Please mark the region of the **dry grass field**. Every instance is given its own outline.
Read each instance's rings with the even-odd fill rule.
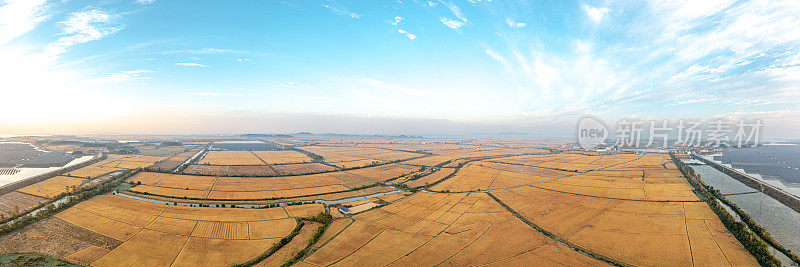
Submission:
[[[94,249],[83,251],[73,256],[85,263],[90,262],[92,266],[163,266],[167,265],[186,266],[225,266],[246,261],[265,251],[282,237],[288,235],[295,226],[295,220],[290,216],[314,214],[324,211],[320,205],[298,206],[263,209],[212,208],[172,206],[151,203],[110,195],[101,195],[79,204],[56,215],[56,217],[96,233],[122,241],[121,245],[109,251]]]
[[[46,198],[39,197],[15,191],[13,191],[8,193],[0,195],[0,214],[4,217],[10,216],[12,213],[19,212],[23,211],[47,201]]]
[[[181,173],[190,174],[225,176],[274,176],[278,175],[275,171],[273,167],[264,165],[234,165],[230,166],[226,165],[198,165],[194,164],[189,166]]]
[[[85,179],[63,176],[58,176],[51,178],[17,190],[31,195],[47,198],[51,198],[62,193],[66,192],[72,188],[76,188],[86,181]]]

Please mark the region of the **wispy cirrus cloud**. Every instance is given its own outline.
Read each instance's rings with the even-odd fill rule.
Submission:
[[[442,5],[449,9],[449,10],[456,19],[454,19],[447,17],[440,17],[439,21],[446,26],[453,29],[457,30],[463,26],[468,23],[468,19],[462,13],[460,8],[451,2],[442,0],[438,0]]]
[[[464,22],[459,21],[450,19],[445,17],[441,17],[443,18],[440,18],[440,22],[442,23],[446,26],[453,29],[457,29],[456,30],[463,26],[464,26]]]
[[[209,67],[211,66],[198,63],[190,62],[183,62],[179,63],[175,63],[175,65],[181,66],[196,67],[211,68]]]
[[[64,53],[72,46],[104,38],[106,36],[121,30],[125,27],[114,22],[119,16],[99,9],[89,9],[89,10],[71,13],[67,19],[58,23],[61,29],[60,37],[54,42],[49,44],[45,49],[46,53],[52,55],[56,55]]]
[[[344,6],[337,2],[332,0],[328,0],[323,2],[326,4],[323,4],[324,7],[329,9],[335,13],[341,15],[349,17],[353,19],[359,19],[363,16],[361,15],[351,11]]]

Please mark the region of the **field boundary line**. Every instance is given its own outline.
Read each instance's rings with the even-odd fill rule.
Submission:
[[[17,192],[26,195],[38,198],[42,198],[46,200],[46,201],[51,199],[53,198],[42,197],[44,196],[39,196],[28,193],[21,191],[20,192],[18,188],[17,190],[11,191],[13,192]],[[77,177],[73,177],[71,178],[75,178]],[[22,189],[21,187],[20,189]]]
[[[541,244],[532,249],[516,254],[511,256],[496,260],[483,264],[483,266],[487,266],[492,264],[501,262],[505,260],[511,259],[518,256],[528,253],[543,247],[546,245],[554,243],[558,243],[558,241],[554,240],[550,239],[552,240],[547,240],[545,241]]]
[[[641,158],[646,154],[643,154],[637,158],[611,165],[601,168],[578,173],[566,176],[543,181],[536,182],[528,184],[519,185],[502,188],[491,189],[470,191],[451,192],[431,191],[426,189],[422,191],[433,193],[446,194],[472,193],[481,192],[488,193],[494,191],[511,189],[524,187],[527,186],[535,187],[534,185],[546,183],[563,179],[581,175],[595,171],[603,170],[612,167],[631,162]],[[450,178],[451,177],[447,177],[439,181],[440,182]],[[432,186],[436,184],[431,184],[428,188]],[[457,170],[453,175],[458,172]]]
[[[705,220],[702,220],[704,225],[711,236],[715,243],[722,253],[724,258],[725,258],[728,263],[728,264],[732,266],[729,259],[727,257],[724,250],[720,247],[716,239],[716,238],[711,232],[710,228],[708,227],[707,220],[703,219]]]
[[[507,205],[501,200],[488,191],[487,193],[489,196],[519,219],[542,234],[574,250],[579,253],[586,255],[613,265],[622,266],[633,266],[614,259],[592,251],[584,248],[562,238],[530,221]]]
[[[266,161],[261,158],[256,154],[252,151],[248,151],[261,161],[270,169],[277,175],[278,174],[279,174],[271,165],[271,164],[266,163]]]
[[[173,266],[175,262],[182,252],[188,242],[188,241],[191,237],[191,232],[194,232],[195,229],[197,225],[197,223],[195,223],[195,225],[193,227],[192,231],[191,230],[189,237],[188,235],[184,243],[178,253],[170,264],[170,266]]]
[[[351,220],[348,224],[348,225],[343,228],[327,241],[317,247],[317,251],[318,250],[329,243],[333,240],[340,234],[345,230],[351,226],[355,221],[354,219],[349,218],[347,218]],[[314,253],[312,253],[308,255],[307,254],[306,258],[311,255]],[[315,250],[314,252],[316,252]]]
[[[550,191],[567,194],[582,196],[587,197],[607,199],[614,200],[628,201],[647,202],[663,202],[668,203],[672,202],[674,203],[697,202],[706,202],[701,200],[656,200],[634,199],[629,199],[610,197],[600,196],[596,196],[583,194],[571,192],[562,191],[553,189],[545,188],[533,185],[530,185],[530,187]]]
[[[207,199],[210,195],[210,192],[213,191],[213,187],[214,187],[219,178],[219,176],[217,176],[211,186],[206,196]]]
[[[692,263],[692,266],[695,266],[693,254],[692,250],[691,239],[688,229],[688,225],[686,217],[686,212],[685,205],[682,205],[683,210],[685,230],[687,235],[687,241],[689,245],[690,258]]]
[[[497,178],[502,170],[498,170],[498,171],[495,175],[490,183],[487,187],[487,190],[491,188],[494,182]]]
[[[384,228],[378,233],[365,243],[357,248],[355,250],[336,261],[327,265],[328,266],[334,265],[340,261],[345,259],[358,251],[371,242],[381,234],[390,228]]]
[[[457,255],[470,246],[476,241],[482,237],[485,233],[489,231],[494,224],[495,223],[491,223],[480,235],[473,240],[469,242],[470,243],[463,247],[453,254],[439,263],[434,265],[435,266],[439,266],[443,264]]]

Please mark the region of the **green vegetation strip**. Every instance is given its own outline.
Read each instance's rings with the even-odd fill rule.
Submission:
[[[29,253],[24,253],[20,254],[10,254],[0,255],[0,266],[65,266],[70,267],[74,266],[77,267],[81,265],[79,265],[55,259],[49,256],[42,255]]]
[[[275,253],[279,250],[285,245],[289,243],[296,235],[298,235],[301,229],[305,224],[305,222],[301,220],[298,220],[298,224],[291,233],[287,236],[282,238],[279,242],[274,244],[270,249],[258,256],[244,263],[233,265],[238,267],[249,266],[253,266],[257,264],[270,256]]]
[[[321,223],[324,225],[319,228],[309,243],[309,245],[299,252],[291,259],[284,263],[284,266],[288,266],[293,264],[300,260],[308,251],[314,243],[316,243],[327,228],[333,221],[331,215],[324,213],[320,213],[312,218],[303,218],[297,220],[298,224],[288,236],[282,238],[278,243],[274,244],[271,248],[260,255],[244,263],[233,265],[238,267],[253,266],[263,261],[278,251],[284,246],[290,242],[297,236],[302,228],[305,224],[305,221],[312,221]]]
[[[41,208],[37,214],[18,217],[16,221],[10,222],[0,225],[0,236],[8,234],[24,227],[30,224],[37,222],[66,209],[73,206],[81,201],[86,200],[95,196],[107,193],[122,185],[124,180],[138,172],[140,169],[136,169],[126,171],[116,177],[112,178],[92,187],[83,188],[67,193],[63,193],[53,199],[61,199],[65,197],[71,197],[63,203],[57,205],[53,203],[48,204]]]
[[[775,258],[768,250],[768,243],[787,256],[795,262],[800,264],[798,257],[789,250],[785,248],[772,238],[763,227],[759,225],[748,215],[737,206],[731,202],[717,190],[703,182],[693,169],[677,158],[674,154],[670,154],[673,161],[689,182],[694,187],[697,194],[706,201],[725,226],[745,247],[757,260],[763,266],[781,266],[780,261]],[[732,215],[727,212],[715,199],[719,199],[719,201],[730,207],[740,218],[744,222],[737,222]],[[748,231],[748,228],[753,231]]]
[[[320,226],[312,237],[308,242],[307,246],[302,250],[296,253],[294,257],[286,261],[282,266],[290,266],[294,264],[303,259],[308,253],[311,249],[319,240],[319,239],[324,233],[333,221],[332,215],[324,213],[319,213],[319,214],[311,218],[311,220],[322,224],[324,225]]]

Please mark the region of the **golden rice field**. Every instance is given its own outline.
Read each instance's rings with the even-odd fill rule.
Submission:
[[[516,218],[484,193],[462,194],[444,194],[419,193],[390,205],[368,211],[349,218],[337,220],[321,238],[318,244],[319,248],[303,260],[304,263],[316,265],[365,266],[430,266],[440,264],[451,265],[520,264],[529,259],[538,259],[542,261],[572,265],[596,265],[600,262],[570,249],[541,234]]]
[[[283,150],[281,151],[252,151],[257,157],[268,164],[277,164],[300,163],[309,162],[313,160],[302,153],[296,151],[288,150]]]
[[[311,195],[315,195],[345,191],[372,183],[369,179],[344,172],[336,172],[296,176],[274,177],[224,177],[141,172],[127,179],[128,182],[141,183],[131,189],[136,192],[144,192],[157,195],[175,197],[185,197],[199,199],[263,199],[286,198]]]
[[[109,154],[106,159],[91,165],[72,171],[66,173],[65,175],[90,179],[112,172],[120,170],[143,168],[147,167],[165,158],[164,157],[136,155],[121,155]]]
[[[86,181],[85,179],[63,176],[57,176],[52,178],[51,178],[17,190],[31,195],[47,198],[50,198],[78,187]]]
[[[218,165],[265,165],[265,162],[258,158],[253,152],[249,151],[208,151],[205,155],[199,162],[199,164]]]
[[[758,263],[723,225],[713,211],[693,193],[692,188],[666,154],[592,153],[573,151],[558,153],[533,147],[535,143],[476,140],[443,139],[431,144],[424,140],[319,138],[312,141],[281,139],[281,144],[294,145],[325,158],[324,162],[313,162],[307,155],[294,151],[209,151],[198,164],[189,166],[182,175],[142,171],[127,179],[133,192],[144,198],[191,198],[194,203],[267,203],[303,200],[344,200],[327,207],[335,220],[297,264],[301,266],[454,266],[477,265],[506,266],[597,266],[615,263],[636,266],[704,266],[709,265],[754,266]],[[99,195],[54,215],[58,219],[114,242],[70,243],[69,255],[59,254],[59,258],[90,266],[227,266],[253,259],[294,230],[297,218],[313,216],[327,209],[321,203],[261,209],[190,207],[157,204],[113,195]],[[157,161],[160,157],[112,155],[100,163],[14,191],[20,202],[51,197],[86,180],[112,170],[123,170]],[[278,267],[304,248],[321,224],[309,223],[286,246],[258,265]],[[436,171],[412,181],[412,174],[428,170]],[[351,214],[341,214],[336,208],[349,207]],[[397,161],[401,161],[369,167],[374,162]],[[405,187],[422,187],[421,191],[400,189]],[[0,212],[10,209],[0,201]],[[430,166],[453,161],[438,169]],[[368,194],[394,192],[380,197]],[[422,151],[430,155],[404,151]]]
[[[533,187],[521,187],[505,190],[500,190],[493,192],[499,199],[533,223],[578,246],[624,263],[634,265],[691,265],[709,261],[719,264],[736,266],[757,264],[747,251],[725,228],[705,202],[664,202],[612,199],[564,193]]]
[[[315,265],[468,265],[515,265],[534,262],[562,265],[605,265],[605,263],[577,252],[540,233],[512,214],[487,194],[493,195],[528,221],[578,248],[623,264],[635,265],[709,265],[752,266],[757,264],[754,258],[725,228],[708,206],[693,195],[684,178],[671,165],[668,156],[660,154],[605,156],[578,155],[555,156],[540,162],[567,160],[577,165],[589,160],[599,165],[586,173],[554,170],[544,167],[534,167],[537,163],[521,165],[492,162],[475,162],[461,169],[455,176],[432,188],[451,191],[492,190],[488,192],[439,194],[435,193],[418,193],[392,204],[336,221],[317,245],[318,249],[304,259],[305,263]],[[353,203],[364,206],[371,199]],[[633,189],[642,193],[633,194]]]
[[[66,258],[79,258],[93,266],[226,266],[247,261],[265,251],[277,241],[292,231],[296,224],[294,217],[323,212],[322,205],[307,205],[261,209],[217,208],[187,207],[156,204],[110,195],[101,195],[79,204],[54,216],[73,224],[108,237],[123,241],[121,245],[109,251],[95,248],[85,248]]]
[[[351,168],[371,165],[375,163],[379,163],[402,160],[423,156],[424,154],[415,153],[378,148],[368,147],[334,146],[304,146],[299,148],[306,151],[322,156],[326,162],[344,168]]]
[[[398,163],[392,163],[394,164],[389,164],[372,167],[363,168],[345,171],[345,172],[359,177],[363,177],[371,180],[378,181],[386,181],[419,171],[420,167]]]

